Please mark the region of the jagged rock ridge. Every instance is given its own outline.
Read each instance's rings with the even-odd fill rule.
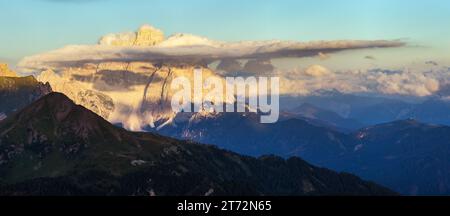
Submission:
[[[82,105],[98,114],[113,123],[121,123],[125,128],[136,131],[141,130],[146,127],[158,127],[173,120],[176,115],[172,110],[170,98],[175,92],[170,85],[171,81],[177,77],[184,77],[189,79],[192,87],[194,80],[193,76],[195,68],[200,66],[181,64],[161,64],[146,62],[102,62],[97,64],[86,64],[80,67],[74,68],[67,68],[62,71],[56,71],[48,70],[43,72],[38,76],[38,80],[44,82],[49,82],[55,91],[64,93],[78,104]],[[206,67],[201,67],[204,79],[211,77],[222,78],[216,75],[213,71]],[[226,98],[224,102],[232,102],[235,98]]]
[[[47,83],[43,83],[39,82],[32,76],[28,76],[26,77],[0,77],[0,121],[4,119],[7,116],[20,109],[26,106],[52,91],[51,86]]]
[[[9,69],[8,65],[4,63],[0,63],[0,78],[1,76],[8,77],[17,77],[17,74],[13,71]]]
[[[123,46],[152,46],[156,45],[160,43],[164,40],[164,33],[160,30],[152,26],[148,25],[144,25],[139,28],[137,32],[120,33],[114,34],[110,34],[102,37],[99,41],[100,45]]]

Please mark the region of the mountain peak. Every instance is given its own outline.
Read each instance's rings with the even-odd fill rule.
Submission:
[[[40,98],[31,105],[26,107],[20,111],[6,119],[4,121],[14,122],[15,127],[27,126],[29,130],[36,134],[41,134],[47,136],[57,136],[66,137],[71,133],[75,139],[89,139],[89,137],[95,137],[107,135],[108,136],[118,136],[116,132],[108,122],[88,109],[76,104],[64,94],[56,92],[52,92]]]
[[[52,92],[41,98],[33,103],[33,106],[29,106],[25,108],[16,114],[17,115],[15,121],[21,124],[26,124],[36,118],[41,118],[52,119],[56,120],[60,123],[65,118],[75,109],[76,109],[76,105],[68,97],[61,93],[56,92]]]
[[[143,24],[136,32],[131,32],[115,33],[106,35],[102,37],[99,41],[99,45],[118,46],[153,46],[160,43],[164,40],[164,35],[163,31],[152,26],[147,24]]]
[[[431,124],[425,124],[427,123],[420,122],[417,120],[413,118],[408,118],[406,119],[394,121],[386,124],[384,125],[392,125],[401,126],[399,125],[408,126],[428,126]]]
[[[6,77],[0,76],[0,101],[8,101],[4,103],[0,103],[0,116],[4,116],[2,118],[24,107],[52,91],[51,86],[47,83],[45,84],[37,81],[33,76],[19,77]]]
[[[13,71],[9,69],[8,64],[2,63],[0,63],[0,76],[11,77],[17,77],[17,74]]]
[[[44,103],[44,102],[51,106],[55,106],[64,104],[72,106],[75,106],[75,104],[72,100],[62,93],[58,92],[51,92],[36,102],[37,104],[35,105],[39,105],[40,103]]]
[[[332,97],[336,97],[345,95],[345,94],[334,88],[329,90],[325,89],[316,90],[313,94],[319,96]]]
[[[371,137],[377,136],[382,137],[388,137],[392,135],[402,134],[407,133],[417,133],[413,131],[418,131],[433,129],[441,127],[446,127],[444,126],[424,123],[416,120],[412,118],[407,118],[409,119],[399,120],[395,121],[376,125],[364,128],[355,133],[357,134],[367,134],[363,137],[368,136],[367,133],[371,134]],[[410,132],[404,132],[408,130]]]
[[[149,31],[161,32],[161,33],[163,32],[159,29],[158,29],[155,27],[149,24],[143,24],[140,28],[139,26],[138,32]]]
[[[436,124],[422,122],[414,118],[407,118],[409,119],[400,120],[392,122],[391,124],[396,126],[400,128],[402,127],[405,128],[405,127],[412,128],[432,128],[443,127],[447,127],[447,126]]]
[[[57,92],[51,92],[38,100],[30,107],[28,107],[21,111],[22,114],[25,114],[30,111],[34,113],[43,111],[42,115],[53,115],[54,119],[59,122],[67,120],[68,117],[72,118],[71,114],[72,115],[77,115],[72,117],[76,120],[75,121],[83,124],[92,123],[92,120],[97,120],[101,119],[106,123],[108,122],[90,110],[76,104],[69,98],[65,95],[61,93]]]

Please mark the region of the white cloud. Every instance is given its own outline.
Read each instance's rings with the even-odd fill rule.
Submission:
[[[314,65],[305,69],[299,68],[295,68],[291,70],[277,70],[275,75],[281,77],[281,92],[284,94],[294,94],[307,95],[319,90],[331,90],[335,89],[341,92],[348,93],[371,93],[389,95],[403,95],[423,97],[436,94],[445,83],[450,83],[450,78],[447,74],[444,69],[428,70],[423,71],[415,69],[398,69],[394,70],[382,69],[357,70],[341,71],[333,71],[320,65]]]
[[[434,77],[428,76],[422,73],[415,71],[410,71],[408,68],[399,72],[393,73],[376,72],[372,72],[368,77],[368,81],[372,81],[375,82],[376,90],[382,93],[389,94],[409,95],[422,96],[428,96],[434,93],[439,90],[439,81]]]
[[[320,77],[332,75],[331,71],[324,67],[325,66],[317,65],[311,65],[304,71],[305,75],[315,77]]]
[[[136,33],[132,32],[127,32],[123,33],[109,34],[104,36],[99,40],[99,44],[104,45],[112,45],[117,41],[134,41],[136,38]]]

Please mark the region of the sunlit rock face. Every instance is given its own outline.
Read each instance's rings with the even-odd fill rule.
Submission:
[[[17,77],[17,74],[13,71],[9,69],[8,65],[4,63],[0,63],[0,76],[9,77]]]
[[[113,123],[117,123],[128,129],[138,131],[149,127],[160,128],[170,123],[175,123],[174,118],[178,115],[172,110],[171,101],[173,94],[180,89],[171,90],[171,82],[178,77],[186,77],[194,88],[194,69],[202,69],[202,78],[216,77],[225,83],[224,79],[210,70],[205,62],[193,60],[182,63],[176,60],[171,61],[166,59],[154,60],[104,60],[97,61],[96,57],[85,60],[87,63],[66,64],[62,62],[55,67],[45,67],[46,69],[39,72],[38,80],[50,83],[54,91],[63,93],[75,102],[87,108]],[[144,49],[151,46],[158,47],[200,46],[209,45],[218,46],[218,42],[213,41],[201,37],[188,34],[176,34],[165,40],[163,32],[149,25],[144,25],[135,32],[110,34],[102,37],[98,44],[107,49],[120,46],[138,47]],[[223,102],[234,102],[234,98],[228,98],[222,93]],[[188,114],[187,120],[191,119],[194,114]],[[207,115],[207,112],[198,112],[202,115]],[[202,93],[206,94],[208,90],[204,89]],[[193,103],[197,99],[193,97]],[[183,119],[187,116],[183,114]]]
[[[65,71],[59,74],[58,74],[51,70],[46,70],[39,75],[37,79],[42,82],[48,82],[56,92],[61,92],[65,94],[70,98],[76,103],[82,105],[106,119],[107,119],[114,110],[114,103],[110,97],[98,91],[92,90],[88,83],[80,82],[72,78],[73,72],[72,70]]]
[[[133,62],[129,63],[119,62],[102,62],[104,63],[92,64],[90,63],[80,67],[72,68],[66,68],[56,72],[51,70],[44,71],[38,76],[38,80],[42,82],[49,82],[54,91],[63,93],[73,100],[74,102],[87,108],[113,123],[120,123],[127,129],[139,131],[149,127],[162,127],[167,124],[172,122],[176,115],[172,109],[171,104],[171,99],[173,95],[178,89],[173,90],[170,83],[176,78],[181,76],[185,77],[191,82],[191,86],[194,87],[194,69],[201,68],[203,79],[210,77],[215,77],[225,82],[223,78],[218,76],[211,70],[204,66],[177,64],[168,65],[145,62]],[[228,98],[223,97],[224,102],[232,102],[234,98]],[[202,94],[206,94],[208,90],[204,89]]]
[[[144,25],[139,28],[137,32],[130,32],[113,34],[109,34],[101,38],[99,42],[100,45],[125,46],[153,46],[160,43],[164,40],[164,33],[160,30],[152,26],[148,25]]]

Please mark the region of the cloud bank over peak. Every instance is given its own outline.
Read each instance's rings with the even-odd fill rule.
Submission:
[[[161,30],[149,25],[145,25],[134,32],[118,33],[106,35],[99,40],[99,44],[95,45],[71,45],[55,50],[48,52],[26,57],[19,62],[18,67],[23,70],[29,70],[33,71],[49,68],[55,69],[55,68],[71,66],[78,63],[93,63],[105,61],[121,61],[125,62],[134,61],[165,62],[175,61],[185,63],[206,62],[223,59],[238,59],[296,57],[304,57],[321,55],[319,53],[329,53],[355,49],[378,48],[400,47],[405,45],[404,42],[396,40],[352,40],[318,41],[307,42],[274,40],[270,41],[255,41],[223,42],[189,34],[176,34],[166,38]]]
[[[435,95],[443,85],[447,85],[450,81],[447,67],[439,67],[435,64],[425,64],[431,70],[423,70],[415,68],[395,69],[376,68],[375,63],[373,68],[352,70],[337,70],[326,64],[330,54],[335,52],[359,49],[399,47],[405,46],[405,42],[394,40],[357,40],[315,41],[307,42],[274,40],[268,41],[251,41],[229,42],[216,41],[203,37],[190,34],[175,34],[166,38],[161,30],[146,24],[135,32],[108,34],[100,39],[99,44],[93,45],[71,45],[52,51],[24,58],[18,65],[22,73],[27,71],[38,73],[47,69],[58,71],[90,65],[100,65],[100,63],[116,62],[120,63],[139,62],[144,62],[156,65],[162,64],[169,66],[173,63],[205,66],[220,59],[217,69],[231,72],[242,72],[237,74],[273,76],[280,76],[280,94],[306,95],[321,90],[337,90],[344,93],[371,93],[387,95],[404,95],[421,97]],[[318,58],[322,61],[289,69],[281,69],[270,60],[285,57],[297,57],[293,59],[307,57]],[[378,59],[368,55],[364,58],[374,61]]]

